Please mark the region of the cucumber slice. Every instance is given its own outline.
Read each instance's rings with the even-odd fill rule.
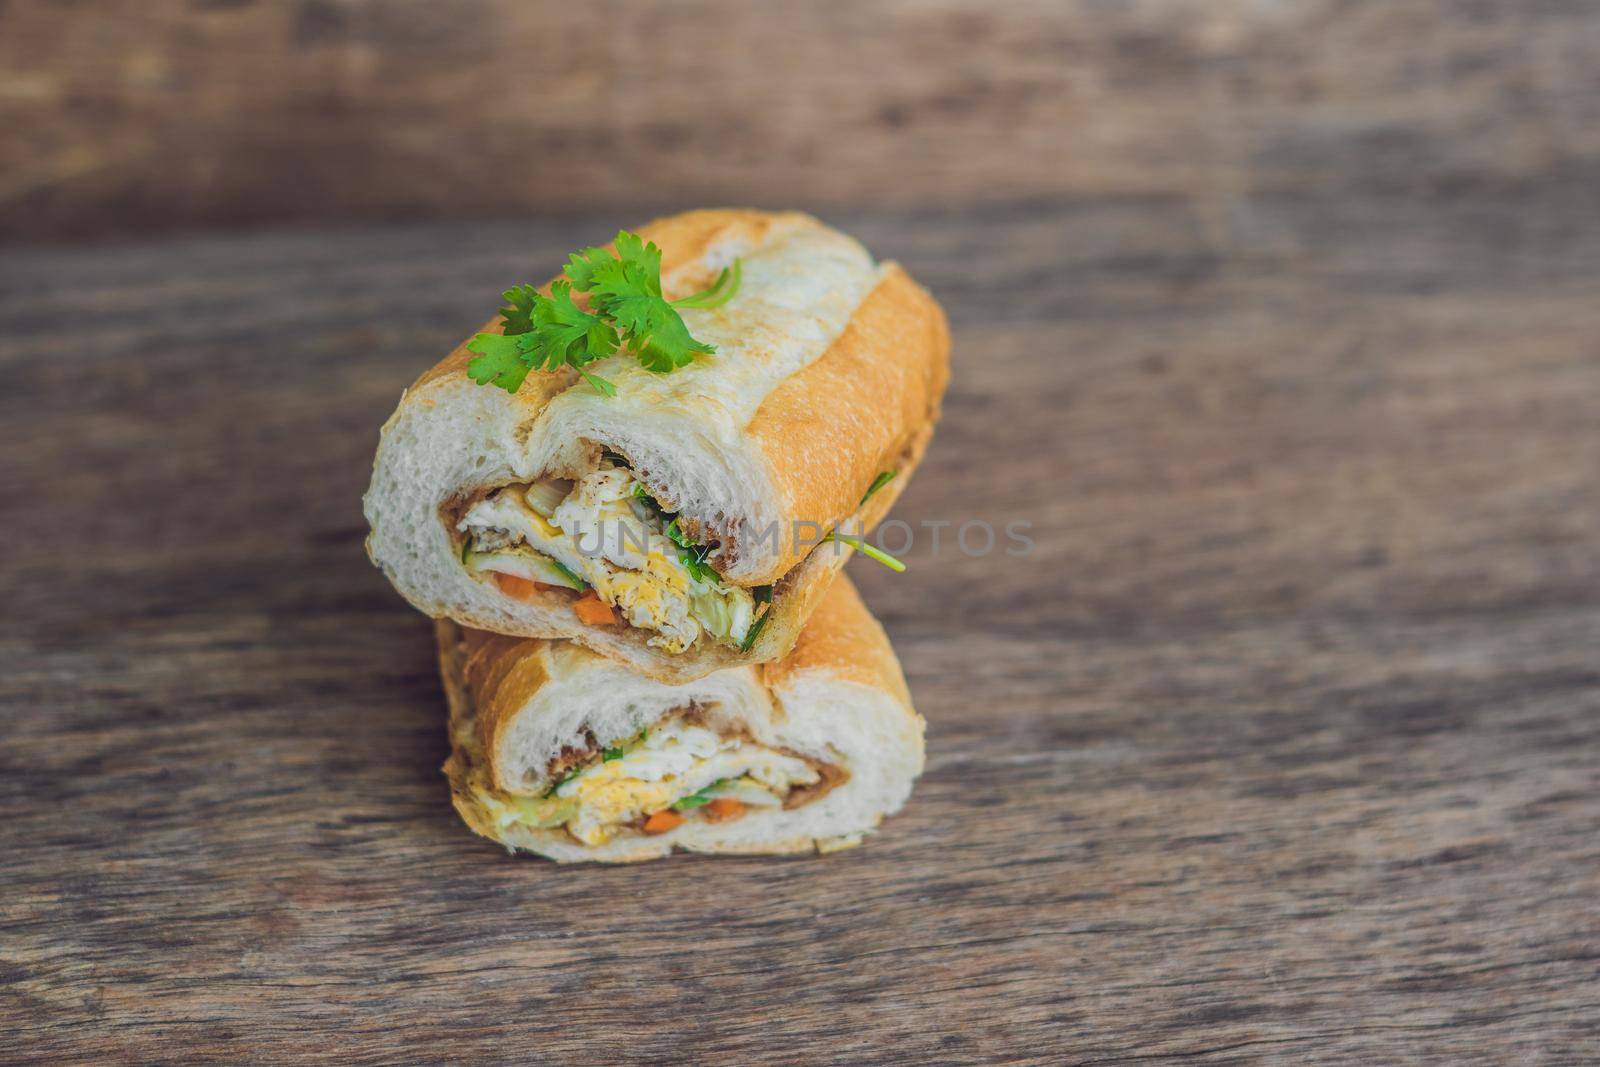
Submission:
[[[563,824],[576,817],[579,805],[576,798],[551,798],[505,797],[495,797],[491,805],[501,826],[517,823],[533,828],[552,828]]]
[[[464,554],[464,560],[469,570],[477,572],[490,571],[505,573],[530,580],[580,591],[588,589],[588,583],[561,563],[539,553],[524,549],[519,551],[505,550],[484,553],[469,551]]]
[[[739,800],[748,805],[758,807],[780,807],[783,801],[771,791],[747,776],[720,783],[704,791],[713,798],[726,797]]]

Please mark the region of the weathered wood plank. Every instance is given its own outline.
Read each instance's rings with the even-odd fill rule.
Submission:
[[[1433,190],[1449,196],[1517,181],[1600,151],[1600,25],[1590,0],[1120,0],[897,0],[754,4],[725,0],[648,4],[535,4],[517,0],[214,2],[151,0],[119,5],[9,0],[0,13],[0,233],[35,238],[272,221],[485,217],[761,201],[826,208],[954,211],[971,204],[1178,196],[1204,206],[1194,223],[1217,235],[1242,197],[1289,190]]]
[[[791,861],[677,859],[639,869],[564,869],[503,856],[456,824],[437,770],[445,744],[427,629],[361,558],[359,499],[378,425],[406,381],[483,313],[486,297],[619,220],[347,231],[0,255],[0,512],[13,536],[0,568],[10,603],[0,633],[0,841],[8,858],[0,914],[0,1059],[393,1060],[438,1058],[647,1062],[1281,1060],[1579,1061],[1600,1053],[1600,847],[1599,492],[1599,235],[1564,231],[1526,202],[1592,211],[1596,185],[1559,171],[1458,202],[1373,193],[1357,206],[1304,196],[1250,201],[1216,242],[1191,206],[1157,199],[967,216],[840,218],[942,293],[955,322],[958,364],[946,421],[899,517],[1032,521],[1033,555],[976,559],[917,547],[904,578],[852,566],[895,641],[930,727],[930,768],[909,809],[855,853]]]
[[[138,13],[13,2],[0,9],[0,227],[22,236],[294,218],[591,210],[546,222],[352,229],[0,254],[0,590],[0,848],[0,1061],[489,1060],[704,1062],[1592,1062],[1600,1058],[1600,666],[1600,228],[1600,19],[1580,0],[1382,3],[846,4],[549,9],[521,5],[141,4]],[[675,860],[635,870],[566,870],[501,855],[456,824],[437,770],[445,748],[428,631],[363,560],[359,504],[377,428],[405,383],[482,317],[494,292],[661,205],[751,197],[819,205],[939,292],[952,314],[958,359],[945,424],[898,518],[1032,523],[1030,556],[933,554],[924,533],[904,578],[852,565],[897,646],[930,729],[930,768],[909,809],[857,852],[806,860]]]

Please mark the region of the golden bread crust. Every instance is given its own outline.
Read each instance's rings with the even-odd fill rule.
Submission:
[[[449,708],[451,753],[443,767],[457,812],[475,833],[510,847],[544,851],[550,831],[536,831],[516,826],[498,827],[474,795],[474,781],[505,789],[493,739],[501,735],[549,677],[550,654],[557,641],[489,634],[440,619],[435,625],[442,680]],[[884,631],[869,612],[848,578],[833,582],[789,656],[762,669],[761,680],[782,703],[785,692],[815,673],[887,693],[911,718],[916,718],[898,661]],[[607,846],[604,862],[635,862],[659,857],[671,849],[661,841],[648,837]],[[744,850],[766,854],[809,852],[820,846],[818,838],[802,836],[763,841]],[[844,847],[848,842],[835,841],[829,847]]]
[[[794,535],[793,521],[814,522],[813,538],[843,522],[851,532],[869,531],[888,513],[914,473],[931,438],[949,375],[949,332],[940,306],[895,263],[874,267],[856,243],[799,213],[720,209],[689,212],[652,221],[637,231],[663,249],[663,290],[670,298],[694,291],[711,282],[708,248],[723,257],[770,242],[792,251],[781,276],[832,278],[814,264],[844,255],[861,286],[825,284],[843,329],[810,360],[783,377],[742,378],[750,388],[718,387],[776,351],[758,346],[708,361],[701,386],[687,384],[693,367],[661,379],[631,367],[668,387],[671,402],[633,397],[634,408],[617,408],[618,418],[662,408],[674,410],[684,434],[699,434],[712,414],[726,406],[741,412],[726,429],[729,452],[747,457],[771,482],[762,488],[763,505],[785,517],[771,564],[764,554],[734,581],[743,587],[774,583],[775,598],[758,640],[748,652],[707,639],[678,655],[650,646],[651,631],[570,623],[570,598],[562,592],[538,592],[529,602],[537,613],[515,613],[483,596],[412,592],[397,574],[418,558],[396,534],[379,551],[369,536],[368,551],[414,604],[430,615],[448,614],[469,627],[571,639],[662,682],[686,682],[726,667],[770,662],[786,654],[852,551],[831,543],[813,548]],[[543,428],[562,426],[551,403],[581,380],[569,369],[530,373],[519,391],[480,408],[457,437],[463,441],[487,422],[503,428],[497,470],[519,469],[515,449],[529,441],[587,441],[586,434],[540,436]],[[458,411],[463,393],[491,389],[467,382],[468,338],[415,382],[385,429],[387,433],[407,410],[426,420],[431,412]],[[505,481],[449,484],[440,512],[452,510],[469,495]],[[757,333],[785,319],[758,298],[745,311]],[[861,507],[860,496],[882,470],[897,476]],[[417,470],[397,445],[387,472]],[[493,714],[478,716],[486,731],[496,728]],[[613,403],[629,402],[626,387]],[[482,328],[496,333],[498,320]],[[485,734],[490,750],[497,735]]]
[[[932,433],[949,375],[949,340],[947,322],[937,303],[896,264],[885,264],[883,278],[858,308],[842,334],[816,360],[778,386],[763,400],[746,432],[758,442],[776,482],[788,496],[788,513],[828,530],[856,512],[862,495],[880,472],[895,471],[897,481],[906,481],[922,451],[920,439]],[[806,552],[786,530],[782,554],[766,577],[769,582],[786,573]]]
[[[768,688],[781,693],[790,683],[809,672],[824,671],[838,677],[890,693],[911,714],[913,708],[900,663],[882,627],[867,608],[850,579],[841,576],[823,596],[786,657],[763,666],[763,681]]]

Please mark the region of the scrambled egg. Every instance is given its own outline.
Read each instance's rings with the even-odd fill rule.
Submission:
[[[525,490],[510,486],[473,505],[459,525],[482,549],[521,545],[554,559],[585,579],[605,603],[613,605],[631,626],[657,631],[648,643],[673,653],[685,651],[704,632],[738,643],[747,635],[755,609],[749,591],[723,584],[713,575],[697,580],[681,561],[678,547],[661,529],[660,517],[634,495],[635,480],[629,470],[606,467],[586,474],[547,518],[529,505]],[[498,569],[496,562],[483,563],[484,569]]]
[[[517,822],[534,828],[550,828],[560,826],[576,816],[578,804],[574,798],[549,795],[538,797],[515,796],[499,791],[492,784],[478,739],[474,721],[467,719],[456,724],[452,731],[453,740],[467,755],[467,787],[478,804],[498,828],[503,829]]]
[[[568,831],[584,844],[597,845],[611,840],[618,828],[643,815],[670,807],[674,803],[717,782],[742,779],[763,788],[774,805],[793,786],[818,782],[818,772],[803,760],[761,746],[723,737],[703,727],[676,721],[651,731],[644,740],[616,759],[598,763],[559,785],[549,801],[576,803],[576,814],[567,824]],[[748,786],[738,794],[748,802],[755,800]]]

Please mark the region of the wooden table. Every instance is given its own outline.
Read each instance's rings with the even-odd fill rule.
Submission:
[[[0,1060],[31,1061],[973,1062],[1592,1062],[1600,1053],[1600,242],[1594,169],[1451,196],[1372,190],[1359,201],[1260,196],[1220,223],[1181,199],[1066,202],[968,215],[838,218],[880,252],[900,258],[945,300],[955,326],[956,374],[939,437],[897,513],[902,520],[1030,522],[1031,554],[972,557],[919,540],[901,577],[856,560],[851,570],[893,638],[930,729],[928,770],[908,808],[854,852],[791,860],[678,858],[637,868],[562,867],[505,854],[456,822],[438,768],[447,750],[429,628],[363,559],[360,503],[378,428],[406,383],[487,313],[501,285],[535,275],[624,219],[341,230],[0,254],[0,506],[5,512],[0,937]]]

